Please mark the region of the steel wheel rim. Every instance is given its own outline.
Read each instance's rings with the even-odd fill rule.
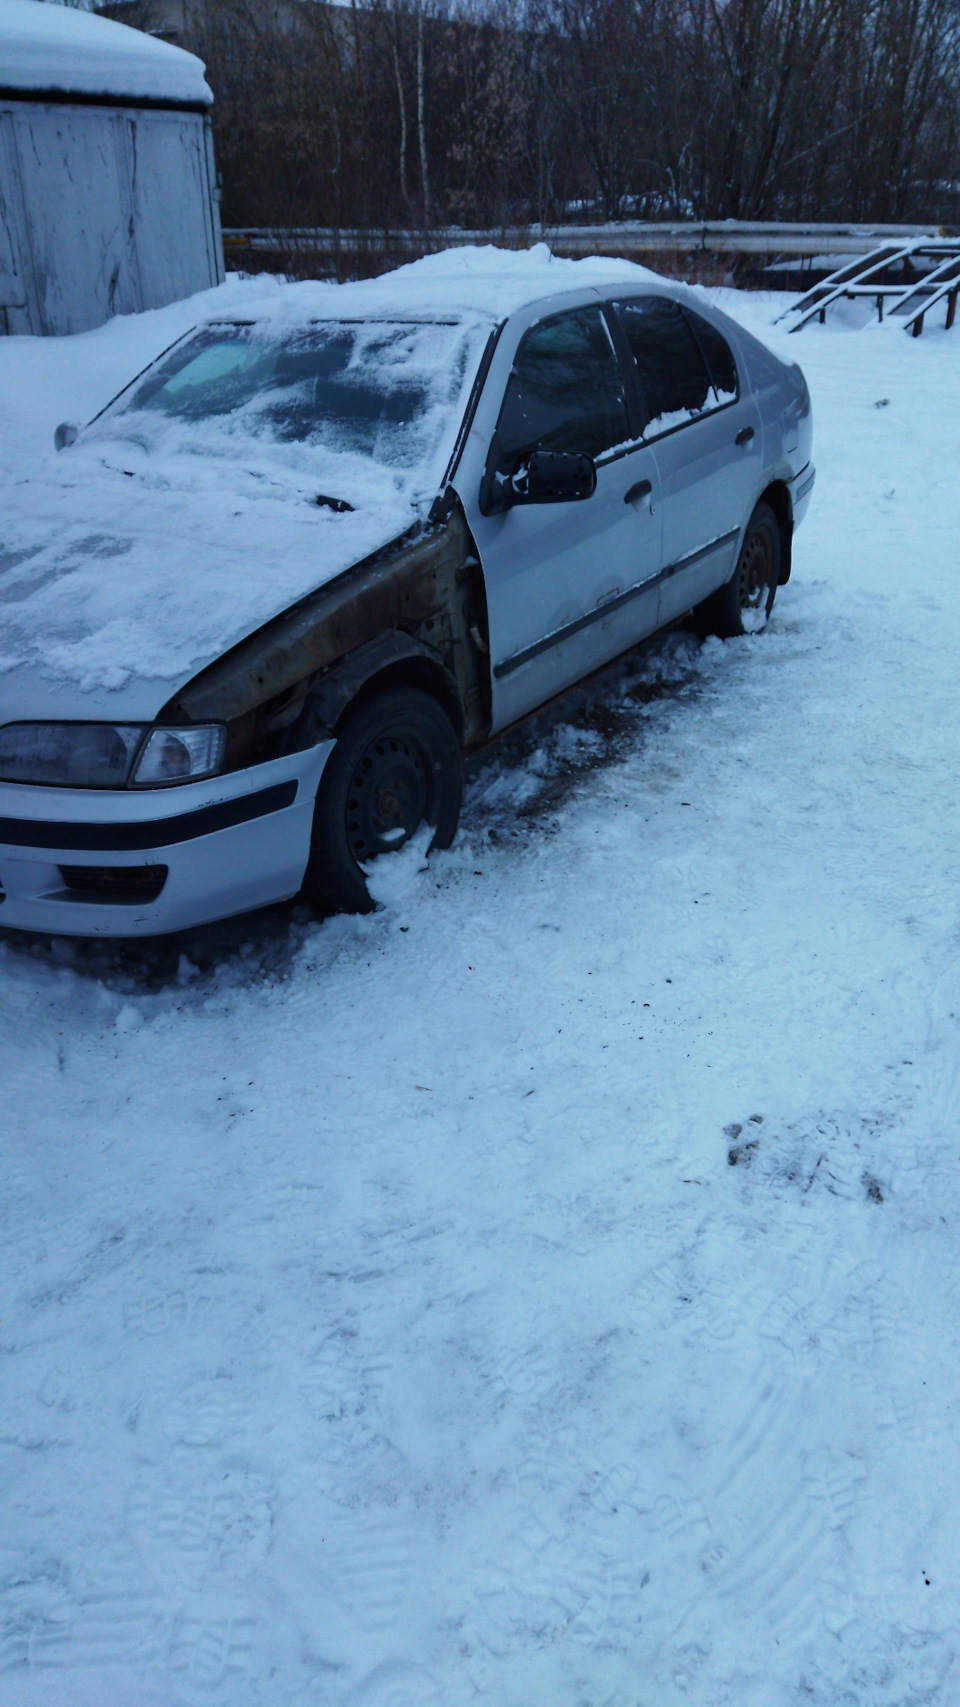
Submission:
[[[345,802],[345,830],[350,851],[358,865],[400,848],[429,816],[432,791],[431,767],[421,747],[408,734],[392,733],[377,737],[366,747],[353,771]]]
[[[745,541],[738,569],[738,596],[741,624],[745,633],[758,633],[766,626],[772,601],[771,574],[771,555],[765,534],[759,529]]]

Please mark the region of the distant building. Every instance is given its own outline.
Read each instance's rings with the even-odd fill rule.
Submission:
[[[205,23],[207,16],[206,0],[98,0],[96,7],[98,14],[127,24],[166,42],[182,45],[189,37],[192,29]]]
[[[117,314],[162,306],[223,280],[223,259],[209,110],[213,99],[200,60],[174,46],[92,13],[32,0],[0,0],[0,332],[58,334],[84,331]]]
[[[230,10],[215,0],[95,0],[95,8],[98,14],[127,24],[163,41],[184,46]],[[360,0],[259,0],[255,17],[268,12],[271,26],[282,28],[295,26],[304,7],[325,7],[338,12],[349,9]]]

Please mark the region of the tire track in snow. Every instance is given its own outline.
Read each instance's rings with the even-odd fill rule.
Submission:
[[[802,1482],[793,1489],[773,1516],[766,1514],[748,1543],[723,1561],[714,1571],[715,1592],[719,1600],[730,1607],[733,1615],[759,1619],[764,1628],[773,1633],[781,1647],[806,1640],[822,1618],[822,1591],[832,1550],[826,1539],[821,1515],[809,1502]]]
[[[842,1508],[842,1489],[838,1486],[836,1507],[824,1498],[810,1498],[810,1476],[805,1473],[802,1439],[798,1440],[798,1415],[803,1416],[809,1388],[762,1362],[754,1372],[748,1401],[714,1461],[715,1479],[706,1496],[718,1542],[708,1578],[716,1601],[732,1617],[758,1618],[783,1648],[807,1639],[821,1615],[823,1582],[835,1562],[836,1533],[848,1520],[835,1521]]]

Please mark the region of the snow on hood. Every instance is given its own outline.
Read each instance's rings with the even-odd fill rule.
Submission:
[[[214,98],[204,75],[204,65],[196,56],[126,25],[65,5],[43,3],[39,0],[0,0],[0,87],[25,91],[44,91],[170,101],[187,104],[210,104]]]
[[[253,471],[198,467],[177,480],[147,475],[130,454],[131,475],[79,448],[70,458],[75,485],[49,476],[12,492],[36,504],[44,521],[9,530],[0,557],[0,723],[25,717],[152,717],[179,685],[276,614],[405,530],[417,518],[407,493],[383,480],[376,491],[370,482],[335,480],[320,466],[311,487]],[[329,487],[358,504],[353,513],[337,514],[312,501]]]
[[[411,335],[436,363],[436,392],[393,462],[344,445],[274,438],[254,431],[242,408],[225,417],[187,420],[144,407],[104,415],[62,456],[51,456],[38,476],[11,486],[0,558],[0,722],[31,716],[148,717],[199,670],[280,612],[422,520],[441,482],[470,386],[490,329],[490,321],[474,316],[451,326],[418,328]],[[316,502],[321,495],[344,505],[343,513]],[[442,355],[457,357],[452,381]]]
[[[23,718],[150,718],[195,673],[283,610],[422,520],[441,482],[468,392],[492,324],[519,306],[569,290],[657,280],[655,275],[626,261],[556,259],[541,245],[525,253],[467,248],[433,255],[380,278],[341,286],[320,282],[286,285],[274,279],[232,281],[200,298],[207,321],[251,320],[273,335],[321,319],[445,318],[469,346],[460,386],[439,410],[430,453],[416,468],[387,467],[365,456],[312,444],[273,444],[154,417],[106,415],[61,456],[51,454],[36,475],[7,487],[5,526],[0,542],[0,723]],[[321,492],[347,501],[354,510],[339,514],[315,504]]]

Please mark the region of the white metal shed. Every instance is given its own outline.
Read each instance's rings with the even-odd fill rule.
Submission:
[[[209,109],[213,98],[200,60],[179,48],[94,14],[36,0],[0,0],[0,333],[66,334],[87,330],[115,314],[159,307],[223,280],[224,271]]]

